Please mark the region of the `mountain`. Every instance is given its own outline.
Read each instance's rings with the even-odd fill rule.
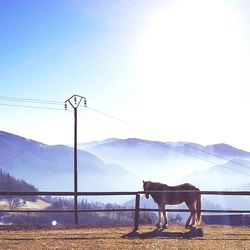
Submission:
[[[97,141],[85,144],[80,144],[78,152],[78,191],[129,191],[142,190],[142,179],[147,180],[158,181],[172,185],[188,182],[195,184],[202,190],[230,190],[243,189],[249,186],[250,153],[233,147],[226,144],[219,144],[204,146],[198,144],[186,142],[166,142],[142,140],[137,138],[119,139],[112,138],[104,141]],[[74,153],[72,147],[61,145],[47,145],[33,140],[29,140],[23,137],[0,131],[0,168],[9,173],[17,178],[22,179],[35,186],[42,191],[73,191],[73,171],[74,173],[73,160]]]
[[[229,145],[221,143],[222,144],[207,145],[209,146],[204,147],[204,150],[212,154],[218,155],[219,157],[228,158],[226,159],[241,158],[250,158],[250,153],[240,149],[238,149]]]
[[[216,165],[221,164],[225,164],[229,161],[235,159],[250,159],[250,153],[233,147],[226,144],[219,144],[204,146],[198,144],[186,142],[170,142],[150,141],[133,138],[127,139],[115,139],[98,142],[94,144],[80,144],[79,147],[93,154],[102,159],[106,162],[118,164],[139,176],[143,179],[157,180],[158,181],[165,182],[171,185],[177,184],[183,177],[195,171],[202,171],[211,168]]]
[[[34,185],[41,191],[73,191],[73,175],[74,169],[73,164],[73,148],[62,145],[55,145],[51,146],[32,140],[27,139],[16,135],[0,131],[0,168],[14,176]],[[117,164],[107,163],[92,154],[82,150],[78,150],[78,191],[126,191],[136,189],[139,182],[137,177]]]
[[[250,182],[250,160],[242,159],[235,159],[229,161],[224,164],[220,164],[216,165],[209,169],[202,171],[196,171],[190,174],[185,176],[182,180],[184,182],[190,182],[196,184],[200,189],[207,190],[227,190],[231,189],[234,190],[241,189],[245,185]]]

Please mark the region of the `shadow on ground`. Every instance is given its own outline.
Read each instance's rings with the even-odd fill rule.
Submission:
[[[141,233],[133,231],[129,233],[122,236],[122,238],[137,238],[141,239],[160,238],[168,238],[187,239],[199,237],[203,237],[203,233],[202,229],[194,229],[190,231],[182,233],[183,232],[165,232],[161,229],[156,229],[154,230],[149,232]]]

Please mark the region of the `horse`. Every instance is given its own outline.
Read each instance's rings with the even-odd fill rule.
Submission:
[[[157,228],[167,228],[168,223],[165,208],[165,204],[172,205],[176,205],[185,202],[190,211],[190,215],[185,225],[186,229],[196,229],[198,225],[200,225],[202,220],[201,215],[201,194],[197,192],[192,191],[200,191],[198,188],[188,183],[183,184],[175,186],[170,186],[161,183],[148,181],[143,181],[143,187],[147,200],[150,194],[154,201],[154,202],[158,204],[159,212],[159,216],[158,221],[156,225]],[[165,221],[162,225],[162,215],[163,215]],[[164,191],[162,192],[155,192],[157,191]],[[186,192],[180,192],[184,190]]]

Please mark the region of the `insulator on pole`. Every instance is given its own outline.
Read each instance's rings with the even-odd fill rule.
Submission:
[[[66,102],[64,106],[66,111],[67,111],[67,104]]]

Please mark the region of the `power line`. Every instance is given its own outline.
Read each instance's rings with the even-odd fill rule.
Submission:
[[[24,98],[14,97],[10,97],[0,96],[0,100],[16,102],[22,102],[39,103],[46,104],[57,105],[61,105],[65,102],[58,101],[55,101],[39,99],[32,99]]]
[[[78,113],[79,117],[81,117],[85,119],[87,119],[96,123],[99,124],[109,127],[115,128],[116,129],[120,129],[118,127],[111,124],[106,123],[90,117],[85,115],[86,114],[82,115],[80,112]]]
[[[144,127],[142,127],[140,126],[124,120],[114,116],[98,110],[94,108],[90,107],[88,107],[86,108],[92,111],[107,117],[117,121],[119,122],[130,126],[144,131],[155,135],[159,137],[167,137],[161,134]]]
[[[0,106],[16,107],[20,108],[24,108],[39,109],[53,110],[57,110],[64,111],[64,109],[62,108],[44,107],[46,106],[34,106],[26,105],[12,104],[0,103]]]
[[[14,97],[4,96],[0,96],[0,101],[4,101],[5,103],[1,103],[0,102],[0,106],[15,107],[35,109],[39,109],[56,110],[65,110],[62,108],[50,107],[53,106],[62,106],[63,104],[63,102],[59,101],[54,101],[41,99],[27,98]],[[47,106],[28,105],[18,104],[19,103],[40,104],[43,104]],[[15,103],[17,103],[16,104],[12,104]],[[5,102],[10,102],[8,103]]]
[[[250,174],[243,172],[240,170],[232,168],[228,166],[223,165],[219,165],[221,166],[228,169],[232,170],[232,171],[240,173],[244,175],[250,176]],[[236,165],[238,165],[243,166],[243,165],[236,163]],[[246,165],[245,167],[247,167]]]

